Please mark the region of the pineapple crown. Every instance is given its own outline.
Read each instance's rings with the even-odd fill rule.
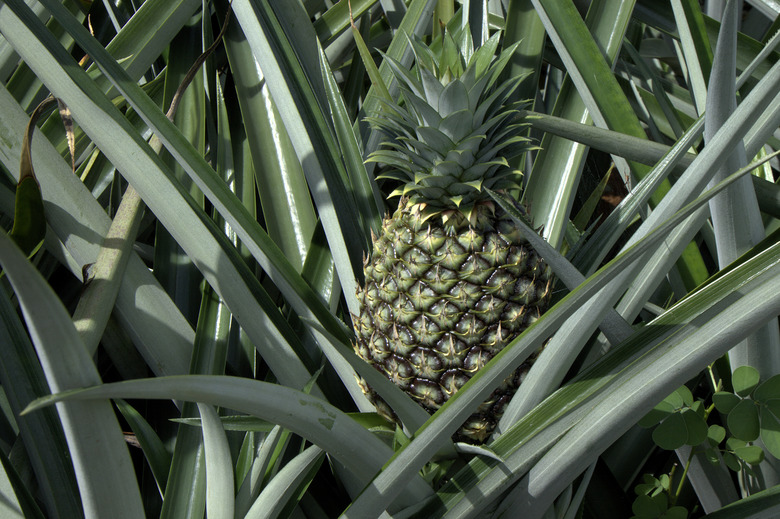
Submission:
[[[374,117],[366,118],[373,126],[390,137],[383,148],[371,154],[367,160],[384,164],[390,167],[377,178],[397,179],[402,184],[389,195],[404,197],[423,221],[440,214],[445,220],[462,216],[470,223],[476,223],[481,208],[490,206],[486,188],[497,190],[519,188],[519,172],[510,167],[507,160],[530,148],[529,140],[521,135],[525,124],[516,117],[521,103],[509,101],[523,77],[517,77],[498,83],[499,76],[509,61],[518,44],[512,45],[495,57],[500,35],[496,33],[475,50],[468,26],[447,31],[427,46],[419,37],[408,38],[415,57],[416,65],[413,70],[407,70],[396,60],[386,57],[400,88],[401,96],[399,102],[383,101],[383,110]]]

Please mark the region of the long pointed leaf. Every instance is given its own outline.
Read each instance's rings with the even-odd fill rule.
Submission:
[[[107,401],[60,405],[58,409],[74,466],[86,515],[135,518],[143,516],[143,508],[130,457],[113,410]],[[58,298],[19,250],[4,233],[0,233],[0,262],[18,297],[30,332],[49,384],[54,391],[90,384],[100,383],[100,378],[94,365],[88,356],[67,312]],[[112,496],[111,500],[102,499],[109,492]]]
[[[241,378],[224,376],[190,375],[177,377],[162,377],[106,384],[90,388],[71,391],[38,399],[29,409],[67,399],[124,398],[173,398],[223,406],[280,424],[317,445],[340,461],[366,484],[382,467],[391,453],[391,449],[380,440],[348,416],[324,401],[296,390],[279,385]],[[416,477],[409,482],[408,493],[402,501],[415,502],[428,497],[430,488]]]
[[[151,149],[129,125],[126,120],[94,86],[78,68],[64,69],[58,64],[72,59],[62,54],[62,49],[48,41],[48,46],[28,46],[27,61],[44,77],[51,73],[52,90],[61,90],[59,97],[64,98],[84,129],[131,181],[144,200],[188,252],[204,275],[218,288],[243,325],[254,337],[255,346],[264,349],[264,356],[280,377],[288,383],[303,385],[310,375],[291,351],[287,341],[294,338],[289,332],[284,338],[279,330],[286,326],[247,268],[225,236],[203,212],[197,209],[178,183],[174,181]],[[61,21],[89,51],[98,64],[110,70],[112,79],[120,78],[116,84],[135,102],[139,113],[154,118],[157,125],[167,129],[160,137],[182,165],[197,163],[200,172],[209,176],[197,178],[208,183],[198,186],[213,197],[215,191],[228,200],[232,210],[222,213],[248,245],[257,243],[240,231],[250,226],[261,237],[256,221],[249,219],[245,209],[172,125],[155,104],[133,83],[129,82],[126,75],[84,29],[63,12],[59,4],[52,2],[49,8],[61,17]],[[95,105],[102,106],[103,114],[110,114],[109,121],[89,115]],[[26,33],[17,30],[15,35],[23,41],[40,41]],[[24,30],[27,25],[11,18],[6,20],[16,28]],[[217,272],[232,279],[232,283],[226,283],[227,277],[215,278]],[[24,21],[34,27],[36,22],[26,17]],[[89,99],[84,98],[79,92],[90,92]],[[241,223],[230,217],[235,215],[242,217]],[[170,146],[170,137],[176,141],[177,147]],[[178,153],[179,148],[186,150],[184,157]],[[25,9],[19,6],[19,12],[25,17]],[[41,41],[49,39],[42,32]],[[291,268],[290,276],[297,276]],[[319,301],[312,293],[312,301]],[[332,315],[328,321],[333,326]]]

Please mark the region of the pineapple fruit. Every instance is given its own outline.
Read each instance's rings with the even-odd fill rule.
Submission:
[[[520,78],[499,82],[498,78],[514,51],[514,46],[494,57],[499,41],[498,33],[474,51],[468,28],[447,32],[429,46],[418,39],[411,40],[417,66],[410,72],[391,58],[387,58],[400,87],[402,103],[385,102],[382,112],[368,121],[391,139],[368,159],[390,167],[379,177],[400,181],[400,186],[389,196],[402,198],[393,216],[385,219],[369,259],[364,262],[365,285],[357,290],[360,312],[354,317],[357,353],[406,392],[429,412],[434,412],[468,381],[470,377],[545,311],[549,301],[551,278],[548,267],[530,246],[509,216],[496,206],[484,189],[503,190],[518,188],[518,172],[509,167],[507,160],[530,147],[528,140],[520,135],[524,126],[517,118],[517,105],[510,100]],[[480,443],[489,436],[534,359],[530,359],[500,385],[460,429],[455,438]],[[361,386],[382,415],[393,419],[393,412],[361,379]]]

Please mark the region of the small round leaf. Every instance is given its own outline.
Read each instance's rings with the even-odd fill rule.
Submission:
[[[685,386],[681,386],[657,405],[646,415],[637,424],[646,428],[651,427],[662,421],[667,417],[681,408],[687,406],[693,405],[693,396],[689,389]]]
[[[668,413],[672,413],[684,405],[684,403],[678,394],[676,393],[677,392],[673,393],[658,404],[658,405],[654,408]]]
[[[725,439],[726,433],[725,427],[716,424],[712,424],[708,429],[707,436],[710,444],[714,447],[718,445]]]
[[[762,408],[765,408],[767,412],[771,413],[776,418],[780,419],[780,400],[775,398],[767,400],[759,402],[762,404]]]
[[[645,473],[647,474],[643,474],[643,480],[645,484],[649,485],[654,488],[659,485],[658,479],[653,476],[654,475],[650,474]]]
[[[750,366],[742,366],[734,370],[732,377],[732,383],[735,393],[744,397],[749,395],[759,384],[760,376],[757,370]]]
[[[718,454],[718,450],[714,448],[708,448],[704,450],[704,454],[708,461],[714,465],[719,465],[720,461]]]
[[[780,422],[776,416],[771,412],[767,411],[766,407],[762,406],[760,415],[761,429],[761,439],[765,447],[770,454],[776,458],[780,459]]]
[[[724,414],[728,414],[741,400],[737,395],[729,392],[716,392],[713,396],[713,403],[718,411]]]
[[[676,390],[670,397],[674,395],[678,397],[682,400],[682,404],[678,404],[677,407],[690,406],[694,403],[693,396],[690,390],[687,386],[683,385]],[[675,396],[674,402],[679,402]]]
[[[708,428],[705,419],[696,412],[690,409],[686,409],[680,413],[684,419],[687,435],[685,443],[691,446],[695,446],[701,444],[707,438]]]
[[[679,412],[671,415],[658,426],[655,429],[652,434],[653,441],[661,448],[667,450],[674,450],[686,444],[688,433],[684,418]]]
[[[687,519],[688,515],[688,510],[681,506],[675,506],[668,509],[661,517],[664,519]]]
[[[658,518],[668,509],[668,500],[665,494],[659,494],[652,497],[645,495],[641,495],[636,498],[632,505],[632,510],[635,515],[640,518]]]
[[[668,416],[676,410],[673,407],[664,401],[660,403],[641,419],[638,423],[639,427],[647,428],[651,427],[662,421]]]
[[[758,438],[760,431],[759,416],[758,407],[754,401],[750,400],[742,400],[732,409],[727,418],[727,425],[729,430],[734,437],[746,441],[753,441]]]
[[[733,437],[729,437],[726,441],[725,445],[727,450],[732,451],[746,446],[747,442],[743,440]]]
[[[673,410],[679,409],[685,405],[684,391],[679,388],[664,399],[662,402],[663,403]]]
[[[633,489],[637,495],[648,495],[656,489],[656,485],[649,483],[644,483],[643,484],[639,484]]]
[[[739,472],[741,468],[738,458],[733,454],[729,452],[724,452],[723,457],[724,461],[728,467],[730,469],[735,472]]]
[[[759,385],[754,392],[753,398],[759,401],[766,401],[772,399],[780,399],[780,374],[771,377]]]
[[[747,463],[754,465],[760,463],[764,458],[764,450],[757,446],[746,446],[734,450],[734,454],[741,459]]]

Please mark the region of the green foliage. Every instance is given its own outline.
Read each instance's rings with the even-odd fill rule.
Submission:
[[[703,441],[707,435],[707,427],[700,415],[690,409],[684,409],[679,412],[671,415],[656,428],[653,433],[653,439],[656,444],[662,448],[669,450],[673,450],[684,445],[697,445]]]
[[[735,393],[741,397],[746,397],[754,390],[759,383],[760,376],[757,369],[748,366],[739,366],[732,374],[732,385]]]
[[[780,459],[780,450],[776,449],[780,441],[777,426],[780,407],[780,377],[774,376],[762,383],[757,369],[747,366],[743,366],[734,371],[732,381],[735,392],[717,391],[712,394],[712,405],[723,417],[725,427],[716,424],[708,425],[706,420],[710,409],[705,413],[706,401],[699,399],[694,401],[691,391],[683,386],[667,397],[640,421],[639,425],[650,427],[657,424],[653,432],[653,440],[662,449],[673,450],[686,445],[698,447],[706,438],[712,448],[719,446],[728,435],[727,451],[746,463],[757,464],[764,458],[756,453],[763,450],[747,444],[760,438],[770,455]],[[718,458],[711,453],[707,453],[711,460]],[[736,467],[736,463],[730,463],[729,467]]]
[[[754,402],[746,399],[741,401],[728,413],[727,420],[728,429],[730,430],[734,437],[746,441],[753,441],[757,439],[759,435],[759,424],[758,409]]]
[[[726,418],[728,426],[734,437],[745,442],[752,442],[760,438],[768,453],[776,458],[780,458],[780,432],[779,428],[780,405],[780,377],[776,375],[762,382],[759,381],[758,371],[750,367],[743,367],[735,370],[733,383],[739,397],[725,395],[721,393],[717,393],[712,397],[716,407]]]
[[[686,386],[682,386],[666,398],[638,423],[642,426],[647,427],[659,424],[653,431],[653,441],[660,447],[667,450],[673,450],[686,445],[695,446],[704,441],[708,433],[707,425],[705,420],[701,401],[695,401],[691,392]]]
[[[632,506],[633,514],[632,519],[686,519],[688,516],[688,511],[684,507],[671,505],[669,499],[671,480],[668,475],[662,475],[659,479],[646,474],[643,479],[644,483],[637,485],[634,490],[637,496]]]
[[[598,504],[622,517],[776,517],[778,495],[763,482],[778,480],[772,459],[780,457],[780,243],[776,150],[780,79],[773,13],[741,2],[684,1],[565,1],[193,0],[2,0],[0,10],[0,223],[25,250],[23,254],[0,232],[0,345],[0,498],[4,512],[41,517],[315,517],[510,517],[515,515],[599,518]],[[552,308],[480,369],[433,416],[352,352],[353,322],[363,261],[398,181],[382,178],[367,159],[384,140],[366,120],[390,104],[407,108],[409,90],[426,87],[444,103],[462,95],[437,79],[469,70],[468,53],[478,69],[503,55],[492,82],[533,103],[504,122],[529,124],[515,144],[524,153],[507,162],[519,175],[530,228],[539,230],[539,254],[557,266]],[[452,443],[453,432],[531,356],[536,359],[506,410],[484,448]],[[212,44],[232,8],[224,39],[200,66],[173,122],[164,115],[168,99],[195,57]],[[49,94],[64,102],[77,124],[66,131],[58,114],[30,125],[30,113]],[[377,390],[403,423],[397,427],[377,415],[356,382],[356,373]],[[395,143],[411,161],[430,151],[411,133]],[[470,115],[435,114],[455,139]],[[520,190],[506,182],[500,200],[520,202]],[[415,78],[414,53],[433,72]],[[439,64],[423,48],[444,45]],[[392,69],[413,77],[400,87]],[[461,347],[464,331],[455,330],[451,344]],[[646,474],[629,499],[636,474]],[[750,156],[767,160],[747,167]]]
[[[717,391],[711,395],[712,404],[704,410],[708,403],[702,399],[696,399],[686,386],[682,386],[662,401],[638,423],[644,427],[654,427],[652,437],[655,444],[664,450],[675,450],[687,445],[692,447],[691,458],[697,450],[702,450],[706,458],[714,465],[718,465],[722,460],[729,469],[735,472],[754,473],[754,468],[764,460],[767,453],[777,459],[780,452],[776,450],[778,445],[777,412],[780,394],[777,375],[761,383],[759,371],[749,366],[741,366],[732,373],[733,392]],[[637,510],[649,515],[651,510],[665,510],[665,501],[657,496],[660,492],[650,493],[646,485],[637,487],[638,497],[634,504],[637,516],[642,517]],[[719,412],[723,420],[723,425],[706,423],[713,408]],[[668,481],[669,475],[662,475],[660,482]],[[760,437],[762,445],[753,445]],[[657,484],[668,490],[668,485]],[[655,479],[646,474],[646,478]]]

